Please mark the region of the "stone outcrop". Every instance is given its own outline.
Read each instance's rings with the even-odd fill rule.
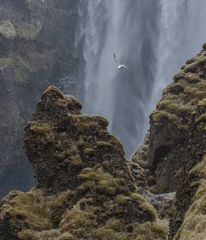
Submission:
[[[125,159],[122,145],[116,138],[107,131],[107,121],[100,117],[88,116],[81,113],[81,103],[75,98],[71,96],[64,96],[60,90],[54,87],[49,87],[43,94],[31,121],[25,129],[25,146],[26,152],[34,168],[38,184],[37,187],[26,193],[14,191],[1,201],[0,208],[0,240],[47,240],[51,239],[58,240],[88,239],[105,240],[111,239],[120,240],[151,240],[155,239],[162,240],[167,240],[167,222],[160,220],[154,207],[137,189],[132,176]]]
[[[131,168],[134,163],[139,166],[145,174],[144,178],[148,191],[152,197],[160,195],[167,195],[172,192],[176,192],[176,198],[165,208],[161,209],[160,213],[170,218],[169,239],[183,240],[190,239],[204,239],[205,235],[205,210],[204,198],[206,193],[205,184],[205,156],[206,134],[205,130],[206,98],[206,46],[204,45],[202,51],[195,57],[187,61],[178,74],[174,76],[174,80],[169,86],[164,89],[162,98],[157,105],[156,110],[150,115],[150,130],[143,147],[139,149],[132,159]],[[136,171],[131,169],[131,172]]]
[[[31,115],[40,97],[41,92],[49,85],[55,83],[58,87],[63,87],[74,93],[76,88],[72,82],[76,82],[78,67],[78,57],[74,50],[75,32],[77,20],[77,1],[73,0],[20,0],[16,1],[10,0],[0,0],[0,99],[0,109],[1,107],[0,120],[1,143],[0,150],[0,162],[1,166],[0,177],[0,197],[7,193],[9,189],[18,188],[28,189],[32,183],[32,171],[30,166],[22,149],[23,145],[23,128]]]

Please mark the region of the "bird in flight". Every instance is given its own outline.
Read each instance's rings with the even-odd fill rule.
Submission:
[[[116,55],[114,52],[113,55],[114,59],[117,64],[117,68],[118,70],[123,69],[127,69],[127,66],[123,64],[120,64],[119,60],[118,60]]]

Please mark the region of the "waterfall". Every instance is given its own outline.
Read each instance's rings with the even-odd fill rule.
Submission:
[[[123,143],[127,155],[132,153],[142,141],[148,127],[148,117],[160,96],[163,88],[172,78],[173,74],[178,71],[187,58],[191,57],[200,49],[203,42],[206,41],[206,30],[204,30],[204,24],[206,17],[206,0],[196,0],[195,2],[191,0],[121,0],[79,0],[79,10],[80,22],[77,37],[77,42],[82,42],[84,63],[82,72],[83,78],[83,86],[81,94],[85,105],[85,112],[89,114],[100,115],[108,119],[110,131],[120,138]],[[117,55],[121,62],[127,65],[129,69],[117,70],[115,62],[113,58],[113,52]]]
[[[160,0],[161,15],[159,28],[160,32],[157,54],[157,71],[155,79],[155,82],[150,103],[149,112],[154,108],[155,104],[158,100],[160,98],[162,89],[172,80],[173,75],[179,71],[181,66],[185,63],[186,60],[194,56],[198,52],[200,51],[201,47],[206,40],[206,30],[204,26],[204,22],[206,21],[206,0],[199,0],[195,1],[191,0]]]

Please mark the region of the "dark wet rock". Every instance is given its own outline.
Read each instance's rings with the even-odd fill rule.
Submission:
[[[75,31],[77,20],[77,1],[71,0],[20,0],[16,1],[10,0],[0,0],[0,102],[1,111],[0,116],[0,130],[1,134],[0,159],[1,168],[0,177],[0,198],[10,190],[14,188],[25,190],[29,188],[33,184],[33,176],[31,166],[29,165],[23,150],[23,129],[31,115],[40,97],[41,92],[49,85],[55,83],[58,87],[63,87],[73,93],[76,89],[73,83],[77,79],[78,63],[78,57],[74,50]]]

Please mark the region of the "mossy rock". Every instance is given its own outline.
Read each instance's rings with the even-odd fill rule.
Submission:
[[[197,118],[196,122],[198,123],[202,122],[206,122],[206,114],[203,114]]]
[[[18,238],[21,240],[40,240],[40,238],[35,234],[36,233],[30,230],[24,230],[18,233]]]
[[[86,168],[80,173],[79,178],[83,181],[90,181],[95,182],[95,190],[101,193],[111,195],[115,195],[115,194],[128,191],[125,181],[123,178],[114,178],[111,174],[107,173],[106,173],[100,169],[94,169]]]
[[[31,193],[18,193],[18,195],[14,198],[9,201],[9,203],[3,205],[0,212],[4,212],[9,215],[12,219],[16,219],[13,224],[18,224],[19,220],[23,219],[26,225],[29,229],[37,230],[41,230],[50,229],[51,227],[51,223],[49,217],[49,212],[47,204],[39,198],[37,198]]]
[[[7,21],[9,20],[5,21],[0,21],[0,34],[4,37],[8,39],[14,39],[16,36],[16,31],[14,26],[11,21]]]
[[[40,122],[35,122],[35,123],[31,125],[31,131],[35,132],[33,133],[42,134],[46,134],[51,133],[51,127],[48,123],[44,122],[42,122],[38,121]]]
[[[56,239],[57,240],[75,240],[74,236],[69,233],[65,233],[63,234]]]
[[[15,72],[15,78],[14,80],[19,84],[25,84],[29,78],[30,74],[31,74],[38,70],[31,64],[30,65],[29,61],[25,61],[23,58],[19,57],[13,58],[14,59],[8,58],[0,58],[0,66],[9,66],[13,67],[13,68]]]
[[[40,33],[42,27],[40,22],[36,22],[38,23],[32,24],[25,23],[20,25],[21,24],[15,24],[14,27],[16,32],[16,36],[20,38],[22,38],[28,40],[36,40],[38,36]]]

